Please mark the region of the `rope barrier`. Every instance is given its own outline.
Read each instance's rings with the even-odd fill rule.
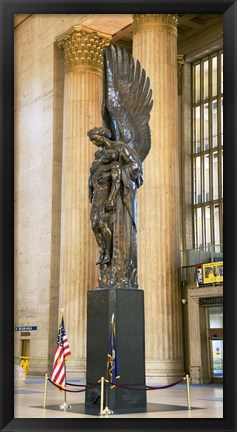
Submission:
[[[86,384],[82,385],[84,384],[75,384],[67,382],[66,381],[66,385],[77,387],[83,387],[88,386]]]
[[[185,377],[173,383],[164,386],[154,387],[145,385],[144,387],[132,387],[115,383],[113,383],[105,379],[104,381],[108,383],[112,386],[115,386],[120,388],[124,388],[128,390],[139,390],[143,391],[156,390],[169,388],[174,386],[186,380],[186,377]],[[66,382],[66,385],[68,385],[76,387],[84,387],[84,389],[80,390],[70,390],[55,383],[49,378],[48,377],[48,381],[50,381],[54,386],[63,391],[68,392],[76,393],[83,392],[94,387],[100,383],[100,380],[94,384],[90,386],[89,386],[85,384],[75,384]]]
[[[65,410],[71,408],[71,406],[66,404],[66,392],[77,393],[84,392],[89,389],[93,388],[101,382],[101,392],[100,415],[110,414],[112,413],[107,406],[108,401],[105,408],[103,411],[104,391],[104,382],[112,386],[115,386],[119,388],[124,388],[128,390],[139,390],[143,391],[164,389],[172,387],[186,380],[187,382],[187,396],[188,410],[191,410],[190,392],[189,387],[189,375],[173,383],[164,386],[154,387],[145,385],[144,387],[132,387],[124,385],[120,385],[107,380],[103,377],[94,384],[90,385],[85,385],[69,383],[66,382],[66,385],[69,385],[77,387],[85,387],[81,390],[70,390],[55,383],[49,378],[47,374],[45,376],[45,384],[44,397],[43,408],[47,407],[46,406],[47,388],[47,382],[49,381],[56,387],[60,390],[64,392],[64,404],[59,407]]]
[[[146,386],[147,387],[147,391],[148,390],[164,389],[172,387],[179,384],[187,379],[186,378],[186,377],[183,378],[173,383],[169,384],[165,386],[156,387]]]
[[[157,390],[162,389],[169,388],[176,385],[180,383],[186,379],[186,377],[176,381],[177,382],[165,386],[155,387],[149,386],[145,386],[141,388],[142,387],[131,387],[124,385],[120,385],[116,383],[113,383],[109,381],[105,380],[107,382],[112,386],[115,386],[120,388],[124,388],[130,390],[141,390],[145,391],[152,390]]]
[[[55,383],[48,377],[48,381],[60,390],[64,391],[65,392],[78,393],[86,391],[88,389],[90,389],[94,387],[100,383],[100,380],[96,383],[90,386],[85,385],[83,390],[70,390]]]

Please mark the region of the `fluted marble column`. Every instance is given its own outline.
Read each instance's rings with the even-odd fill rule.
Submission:
[[[135,59],[139,59],[151,81],[154,103],[150,122],[152,142],[152,149],[144,164],[144,185],[139,191],[138,213],[139,233],[138,237],[139,247],[139,256],[138,267],[139,285],[145,292],[146,346],[146,372],[148,376],[158,376],[163,377],[182,376],[184,368],[183,361],[181,301],[179,282],[180,252],[179,237],[179,204],[178,145],[178,99],[177,76],[177,16],[165,14],[134,14],[133,55]]]
[[[90,128],[101,125],[102,71],[103,60],[102,49],[109,43],[110,35],[99,33],[82,26],[75,26],[57,39],[58,46],[64,50],[65,66],[64,101],[63,146],[62,177],[60,272],[60,307],[64,308],[65,325],[72,354],[67,360],[67,370],[85,370],[86,342],[86,316],[87,290],[97,288],[96,255],[96,247],[90,224],[90,206],[88,200],[88,184],[89,168],[96,150],[87,137],[87,132]]]

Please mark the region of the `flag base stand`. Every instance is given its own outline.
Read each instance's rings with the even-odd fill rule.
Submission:
[[[131,387],[128,389],[120,387],[111,388],[108,383],[108,396],[106,391],[101,394],[101,388],[100,384],[86,390],[85,401],[85,413],[92,415],[105,415],[116,414],[146,412],[147,410],[145,379],[145,349],[144,326],[144,294],[143,290],[137,289],[120,289],[110,288],[108,289],[98,289],[89,291],[87,300],[87,365],[86,382],[87,386],[91,386],[98,381],[98,377],[107,377],[107,357],[109,346],[109,338],[111,327],[111,319],[113,312],[115,317],[116,337],[120,377],[117,381],[118,385]],[[140,390],[144,387],[144,391]]]
[[[112,414],[113,414],[113,410],[112,412],[108,407],[104,407],[106,408],[102,411],[102,415],[104,416],[108,416]]]
[[[71,405],[67,404],[66,399],[66,391],[64,391],[64,403],[59,406],[61,410],[67,411],[67,410],[71,409]]]
[[[59,406],[61,410],[68,411],[66,410],[71,409],[71,405],[70,405],[65,402]]]

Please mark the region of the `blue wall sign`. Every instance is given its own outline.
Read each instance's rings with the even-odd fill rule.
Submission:
[[[15,331],[30,331],[37,330],[37,326],[18,326],[20,327],[15,327]]]

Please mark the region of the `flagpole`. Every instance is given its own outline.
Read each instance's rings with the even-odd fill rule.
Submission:
[[[106,382],[106,400],[105,405],[106,405],[102,412],[102,415],[108,415],[112,414],[112,412],[109,408],[108,405],[108,401],[109,385],[109,362],[107,359],[107,379],[106,381],[103,377],[103,384],[105,380]],[[101,395],[101,399],[103,397],[102,393]]]
[[[112,411],[109,409],[108,404],[109,387],[109,362],[107,359],[107,372],[106,389],[106,402],[105,406],[106,405],[104,410],[103,411],[103,415],[108,415],[112,414]]]
[[[103,415],[109,415],[113,413],[109,408],[108,406],[109,392],[109,359],[107,356],[107,380],[105,380],[106,382],[106,405],[104,410],[103,411]],[[114,320],[114,314],[113,312],[111,319],[111,327]],[[111,332],[112,342],[113,340],[113,331],[111,331]],[[112,344],[113,346],[113,341]]]
[[[68,405],[66,401],[66,390],[64,390],[64,400],[63,404],[60,405],[60,409],[63,409],[65,412],[67,409],[71,409],[71,405]],[[59,309],[61,313],[60,320],[61,323],[60,328],[60,340],[62,336],[62,321],[64,314],[64,310],[65,309],[61,308]],[[66,362],[64,358],[65,378],[66,376]],[[65,389],[66,387],[66,382],[65,384]]]

